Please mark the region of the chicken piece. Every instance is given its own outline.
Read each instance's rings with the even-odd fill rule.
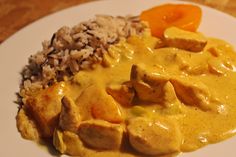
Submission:
[[[103,120],[114,123],[119,123],[123,121],[124,120],[123,113],[122,113],[118,103],[116,103],[112,96],[108,95],[105,90],[100,87],[97,85],[91,85],[83,91],[81,95],[77,99],[76,103],[79,108],[82,120],[86,120],[94,118]]]
[[[147,82],[149,84],[155,85],[159,85],[159,84],[164,82],[164,83],[168,81],[168,77],[163,75],[162,77],[161,74],[157,73],[154,71],[152,72],[148,67],[144,67],[144,65],[136,65],[134,64],[131,69],[131,72],[130,79],[133,86],[133,81],[136,82],[136,81],[140,81]]]
[[[63,140],[63,132],[57,129],[55,129],[53,135],[53,144],[56,149],[61,153],[64,154],[66,150],[66,146]]]
[[[67,147],[66,152],[65,150],[66,154],[68,154],[74,156],[79,156],[83,157],[86,152],[89,152],[89,149],[86,148],[78,135],[72,132],[68,131],[64,131],[63,134],[63,140]]]
[[[131,81],[139,99],[143,101],[158,103],[166,107],[164,112],[168,114],[176,114],[183,113],[182,106],[175,93],[175,90],[173,86],[170,82],[168,77],[166,76],[159,75],[155,75],[148,73],[143,69],[139,66],[135,65],[133,65],[131,72]]]
[[[151,74],[153,73],[148,73],[143,69],[139,66],[135,65],[133,65],[131,71],[131,81],[136,92],[140,100],[145,101],[153,102],[167,105],[170,103],[171,103],[177,99],[173,88],[171,84],[170,82],[169,84],[169,78],[165,76],[157,75]]]
[[[164,86],[163,88],[164,96],[163,101],[164,99],[165,106],[172,106],[172,104],[178,102],[177,96],[176,96],[174,88],[172,84],[168,81]]]
[[[62,131],[58,129],[55,129],[53,136],[53,144],[54,146],[60,153],[65,154],[65,153],[74,156],[85,156],[85,153],[91,151],[85,147],[77,134],[74,133],[69,131]]]
[[[72,99],[66,96],[64,96],[61,102],[62,102],[62,107],[59,120],[59,125],[63,130],[67,130],[73,132],[77,132],[77,130],[81,121],[80,115],[79,112],[78,106],[76,106],[76,105]]]
[[[40,93],[35,96],[30,97],[26,99],[26,106],[29,111],[33,116],[39,126],[40,129],[43,137],[51,137],[55,128],[58,124],[58,121],[61,110],[61,100],[63,96],[64,96],[67,89],[65,84],[66,83],[63,82],[55,84],[54,85],[46,89],[41,91]]]
[[[161,117],[159,117],[155,119],[148,119],[143,117],[139,117],[130,120],[128,125],[127,127],[129,138],[130,143],[134,149],[141,153],[148,155],[160,155],[169,154],[180,151],[180,147],[182,139],[179,127],[178,127],[177,123],[176,123],[170,119]]]
[[[194,52],[198,52],[203,50],[207,43],[207,39],[203,35],[199,33],[186,31],[178,28],[176,27],[170,27],[165,30],[164,35],[165,41],[168,46],[174,47],[190,51]]]
[[[134,90],[131,85],[130,83],[125,83],[127,84],[117,85],[112,85],[107,87],[106,89],[107,93],[113,97],[117,102],[124,106],[129,106],[133,105],[131,104],[135,94]]]
[[[163,92],[165,93],[164,96],[163,100],[164,104],[164,106],[167,108],[164,108],[163,113],[170,115],[175,115],[184,113],[183,106],[179,100],[178,99],[176,95],[175,90],[172,84],[168,81],[163,88]]]
[[[27,115],[25,110],[22,108],[21,108],[18,113],[16,118],[17,122],[17,127],[20,132],[22,137],[26,139],[37,141],[39,140],[40,135],[36,125],[35,121],[34,121]]]
[[[203,83],[185,79],[185,81],[182,79],[171,79],[170,81],[173,85],[177,96],[184,104],[197,107],[204,111],[214,111],[218,112],[217,109],[218,106],[216,104],[217,102],[215,101],[216,99],[212,97],[208,89]],[[196,83],[191,83],[194,82]]]
[[[109,149],[107,150],[115,149],[119,149],[119,148],[121,144],[123,133],[123,129],[121,126],[121,125],[116,124],[112,124],[102,120],[91,120],[82,122],[79,127],[79,131],[78,133],[80,137],[85,143],[94,148],[101,149]]]

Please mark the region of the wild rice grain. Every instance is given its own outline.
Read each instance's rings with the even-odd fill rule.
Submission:
[[[36,91],[42,88],[46,88],[51,85],[55,81],[63,80],[63,78],[71,76],[80,70],[85,69],[94,68],[96,64],[100,64],[103,59],[103,54],[106,53],[110,45],[117,43],[123,38],[126,38],[132,35],[139,34],[143,32],[146,27],[146,25],[140,21],[138,17],[133,17],[129,16],[123,17],[115,17],[104,15],[97,15],[94,19],[80,23],[72,28],[65,26],[61,28],[56,32],[52,36],[50,41],[45,41],[42,43],[43,49],[34,55],[29,58],[29,62],[22,71],[22,81],[20,95],[24,98],[28,94],[32,93],[32,91]]]

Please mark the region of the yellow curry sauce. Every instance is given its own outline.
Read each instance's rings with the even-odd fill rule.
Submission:
[[[210,38],[207,39],[207,44],[203,51],[199,52],[192,52],[172,47],[154,48],[159,40],[151,36],[147,33],[142,36],[133,36],[128,39],[110,47],[108,52],[104,57],[104,61],[103,65],[98,65],[92,70],[79,72],[72,78],[62,83],[66,86],[65,94],[73,100],[78,107],[81,121],[92,119],[102,119],[115,124],[120,124],[127,133],[126,126],[129,120],[138,117],[146,117],[152,119],[169,119],[180,128],[180,135],[174,131],[173,136],[178,136],[177,138],[181,140],[179,148],[176,152],[185,152],[192,151],[211,143],[219,142],[234,135],[236,127],[236,96],[236,75],[235,71],[236,59],[236,55],[231,46],[227,43],[221,40]],[[109,94],[108,86],[117,86],[132,81],[132,70],[138,67],[155,78],[169,82],[168,87],[159,87],[167,90],[167,96],[161,101],[154,99],[150,101],[145,101],[149,96],[143,96],[143,100],[136,99],[131,102],[122,104],[116,101],[120,110],[118,111],[113,107],[105,106],[106,102],[112,98],[105,99],[101,98],[103,94]],[[108,151],[97,151],[72,139],[77,135],[66,131],[66,138],[62,138],[63,131],[59,131],[55,133],[58,138],[54,139],[54,144],[61,153],[77,154],[73,152],[81,151],[84,156],[117,156],[121,155],[134,156],[141,156],[129,144],[121,146],[120,150]],[[92,109],[87,107],[90,103],[94,103],[102,108],[109,108],[99,113],[91,114]],[[99,87],[104,93],[96,92]],[[171,91],[173,96],[168,96],[168,91]],[[161,141],[162,147],[165,147],[165,142]],[[195,99],[190,97],[196,97],[192,94],[199,94]],[[90,87],[90,94],[86,94],[86,89],[88,92]],[[90,86],[95,86],[95,92]],[[172,127],[166,129],[172,132]],[[185,91],[187,96],[182,96]],[[125,143],[130,140],[124,139]],[[140,95],[136,90],[136,95]],[[84,95],[82,99],[80,95]],[[173,154],[173,151],[168,152]],[[101,109],[94,109],[96,111]]]

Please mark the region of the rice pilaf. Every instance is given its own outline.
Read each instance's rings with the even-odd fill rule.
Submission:
[[[130,16],[122,17],[120,16],[116,17],[105,15],[97,15],[94,19],[87,21],[81,23],[71,28],[66,26],[62,27],[58,31],[54,33],[50,41],[45,41],[42,43],[43,49],[34,55],[30,56],[28,65],[25,66],[22,72],[22,83],[20,89],[20,96],[24,98],[27,95],[43,88],[46,88],[54,83],[54,82],[63,80],[64,77],[71,76],[77,72],[83,69],[91,69],[94,65],[103,63],[103,54],[107,53],[109,46],[110,45],[118,43],[120,39],[129,37],[129,36],[142,33],[146,27],[146,24],[140,21],[138,17],[134,17]]]

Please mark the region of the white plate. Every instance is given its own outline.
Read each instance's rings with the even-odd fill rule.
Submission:
[[[94,2],[70,8],[43,18],[24,28],[12,36],[0,45],[0,70],[1,74],[0,81],[0,126],[0,157],[48,157],[53,156],[52,154],[33,143],[33,142],[22,139],[17,131],[15,117],[17,113],[17,105],[12,102],[16,99],[15,93],[19,90],[20,77],[19,73],[24,65],[27,64],[27,58],[32,54],[41,49],[41,42],[45,39],[50,39],[51,35],[59,28],[64,25],[72,26],[81,21],[91,18],[96,14],[124,15],[129,14],[138,15],[141,11],[162,3],[171,2],[168,0],[134,0],[109,0]],[[202,22],[200,27],[200,31],[207,35],[221,38],[231,43],[236,47],[236,19],[230,16],[212,9],[202,6],[203,14]],[[192,157],[209,156],[220,157],[224,156],[231,157],[236,157],[235,147],[236,143],[236,137],[218,144],[211,145],[197,151],[182,155],[185,157]]]

